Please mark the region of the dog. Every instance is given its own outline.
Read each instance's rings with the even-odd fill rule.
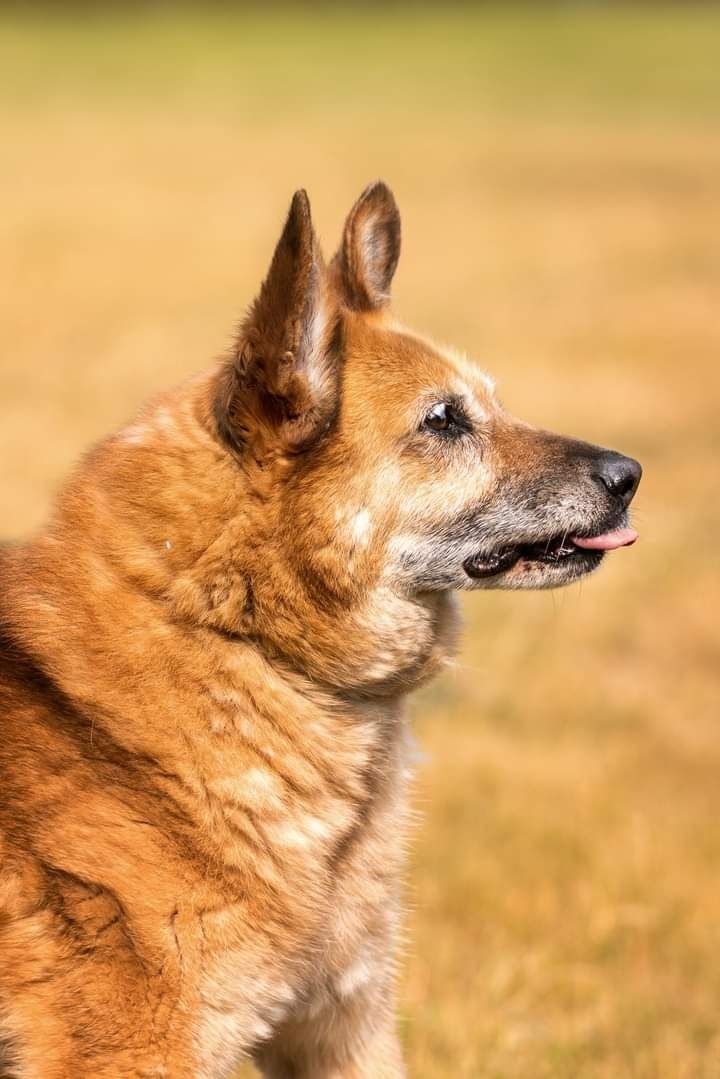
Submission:
[[[403,710],[405,695],[440,669],[455,645],[457,590],[558,587],[594,571],[607,551],[634,542],[627,515],[642,469],[628,457],[530,427],[502,410],[489,377],[461,354],[440,347],[393,320],[387,306],[400,250],[400,217],[389,187],[377,182],[364,192],[347,217],[338,253],[324,263],[304,191],[296,192],[267,276],[228,353],[214,368],[151,402],[134,421],[92,448],[61,494],[47,527],[26,545],[5,548],[0,556],[0,1075],[25,1079],[120,1079],[128,1076],[218,1079],[246,1059],[274,1079],[396,1079],[404,1074],[393,1004],[411,750]]]

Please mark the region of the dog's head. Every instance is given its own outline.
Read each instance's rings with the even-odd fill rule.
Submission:
[[[266,280],[240,332],[237,349],[221,376],[214,402],[216,428],[243,468],[255,473],[275,504],[272,535],[266,541],[320,603],[348,603],[377,583],[407,596],[474,588],[547,588],[569,583],[597,567],[605,551],[634,542],[626,514],[642,473],[639,464],[626,456],[530,427],[507,414],[496,399],[492,381],[466,357],[438,347],[394,322],[387,310],[391,282],[400,252],[400,219],[393,196],[384,184],[368,187],[348,215],[339,252],[326,267],[313,230],[307,195],[297,192]]]

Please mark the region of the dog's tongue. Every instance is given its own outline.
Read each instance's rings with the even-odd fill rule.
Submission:
[[[638,539],[638,533],[632,528],[626,527],[615,529],[599,535],[590,537],[571,537],[574,544],[578,547],[599,550],[612,550],[622,547],[632,545]]]

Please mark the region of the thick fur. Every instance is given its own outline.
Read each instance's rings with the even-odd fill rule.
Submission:
[[[311,1079],[395,1079],[404,1074],[393,1019],[393,977],[406,820],[407,735],[402,703],[407,692],[436,671],[454,646],[454,588],[544,586],[569,580],[577,572],[521,562],[494,580],[474,580],[463,568],[466,558],[504,544],[596,527],[619,510],[593,475],[596,449],[530,429],[501,411],[488,380],[474,365],[396,325],[386,309],[399,249],[399,215],[390,191],[378,183],[352,209],[338,254],[326,269],[303,192],[296,195],[269,272],[228,359],[149,405],[134,422],[92,449],[62,493],[48,527],[30,543],[0,554],[0,1075],[28,1079],[227,1076],[242,1058],[252,1058],[266,1076]],[[463,438],[429,430],[423,418],[438,400],[451,400],[463,416]]]

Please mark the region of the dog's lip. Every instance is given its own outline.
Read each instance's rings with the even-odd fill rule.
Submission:
[[[593,550],[609,551],[632,545],[638,540],[638,532],[631,527],[618,527],[593,536],[571,536],[571,541],[576,547]]]
[[[638,538],[637,532],[621,520],[613,522],[604,531],[586,535],[564,533],[549,538],[545,541],[525,542],[502,547],[489,554],[478,554],[465,560],[463,567],[469,576],[477,579],[497,576],[510,570],[519,562],[537,562],[552,568],[574,560],[583,560],[593,565],[599,561],[605,552],[633,544]]]
[[[579,550],[567,536],[557,535],[546,540],[505,546],[489,554],[479,553],[465,560],[464,565],[465,572],[471,577],[477,579],[491,577],[507,572],[520,562],[537,562],[551,567],[556,566],[574,557],[588,560],[600,557],[597,552]]]

